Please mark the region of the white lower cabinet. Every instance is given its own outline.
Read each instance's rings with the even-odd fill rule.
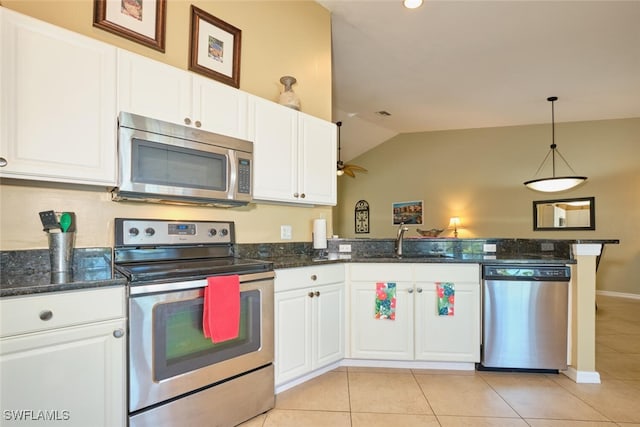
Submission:
[[[345,338],[345,325],[344,264],[276,270],[275,293],[275,384],[279,385],[340,360],[344,358]]]
[[[0,299],[3,322],[0,341],[1,405],[3,426],[35,426],[50,425],[110,427],[126,425],[126,368],[126,328],[124,287],[94,290],[88,290]],[[13,327],[4,328],[7,319],[21,320],[20,331]]]
[[[416,326],[414,351],[416,360],[436,361],[480,362],[480,270],[478,264],[432,264],[430,265],[417,265],[414,270],[416,291],[415,298],[415,322]],[[436,286],[437,282],[449,282],[454,284],[454,314],[450,316],[442,316],[438,314],[438,298]]]
[[[350,357],[355,358],[389,360],[413,360],[414,312],[412,270],[409,264],[349,264],[351,279],[350,283],[351,315],[350,346],[351,350]],[[376,282],[392,282],[396,284],[396,315],[395,320],[375,318]]]
[[[479,362],[480,338],[480,270],[477,264],[356,264],[349,264],[349,284],[351,303],[350,357],[356,359],[401,360],[412,360],[450,362]],[[376,282],[396,282],[396,311],[395,320],[375,319]],[[439,281],[454,283],[455,295],[454,316],[438,316],[436,285]]]

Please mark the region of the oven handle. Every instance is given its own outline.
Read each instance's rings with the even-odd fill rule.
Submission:
[[[203,288],[207,286],[207,279],[200,279],[196,280],[179,282],[142,285],[130,286],[130,295],[136,295],[152,293]],[[267,272],[263,272],[239,275],[240,284],[273,279],[275,275],[274,271],[269,271]]]

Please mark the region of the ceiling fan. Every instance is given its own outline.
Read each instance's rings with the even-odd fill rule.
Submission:
[[[338,127],[338,152],[337,171],[337,175],[341,176],[345,174],[351,177],[355,178],[355,172],[367,172],[367,169],[359,166],[350,164],[346,164],[341,161],[340,154],[341,146],[340,129],[342,125],[341,120],[335,123]]]

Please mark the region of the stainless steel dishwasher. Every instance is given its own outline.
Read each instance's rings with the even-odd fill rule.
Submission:
[[[567,369],[568,284],[570,277],[570,269],[565,266],[535,265],[484,265],[483,270],[483,337],[481,362],[479,369],[492,369],[496,368],[555,371]]]

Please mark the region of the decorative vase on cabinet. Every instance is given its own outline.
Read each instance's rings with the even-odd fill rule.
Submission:
[[[296,78],[291,76],[284,76],[279,80],[284,86],[284,91],[280,94],[279,99],[279,104],[299,111],[301,105],[300,100],[297,94],[293,90],[291,86],[297,82]]]

